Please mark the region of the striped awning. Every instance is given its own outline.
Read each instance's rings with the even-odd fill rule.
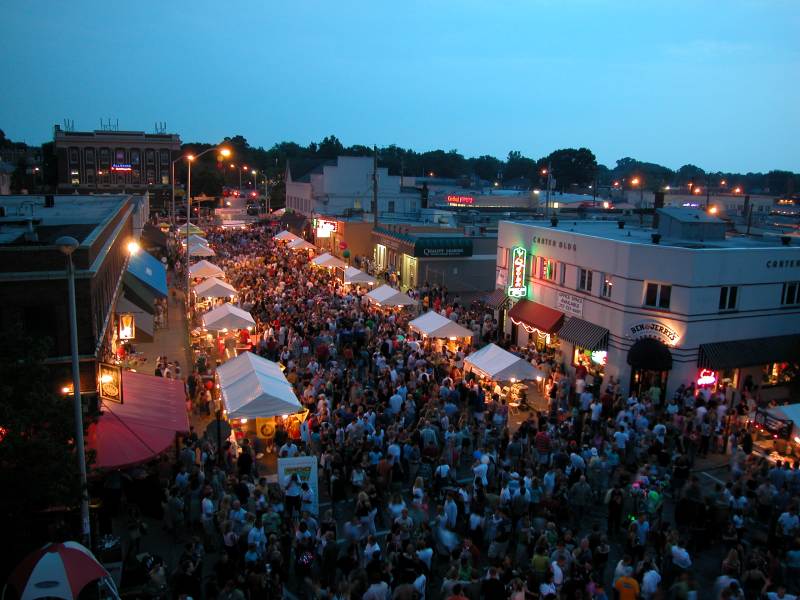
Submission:
[[[800,360],[800,335],[794,335],[778,336],[754,339],[701,344],[699,348],[698,359],[698,367],[716,370],[763,365],[778,362],[790,362]]]
[[[495,310],[500,309],[507,301],[508,299],[505,288],[499,288],[484,297],[483,300],[487,307],[491,308]]]
[[[571,317],[562,327],[558,334],[561,339],[569,341],[582,348],[591,351],[607,349],[609,332],[607,329],[576,317]]]

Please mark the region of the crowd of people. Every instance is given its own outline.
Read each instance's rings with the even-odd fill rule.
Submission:
[[[170,582],[174,597],[271,598],[285,589],[300,597],[370,600],[442,598],[454,600],[552,598],[633,600],[637,598],[790,599],[800,591],[800,523],[797,512],[800,464],[772,464],[755,454],[741,403],[731,407],[724,394],[688,385],[666,400],[656,390],[626,394],[612,378],[586,385],[586,371],[563,364],[562,357],[514,348],[499,335],[501,344],[528,357],[547,374],[546,394],[533,409],[511,420],[508,404],[494,384],[464,371],[469,345],[438,351],[406,326],[416,311],[385,309],[368,302],[365,289],[344,285],[334,271],[312,266],[307,251],[294,251],[273,240],[268,226],[243,230],[212,230],[207,237],[228,280],[239,292],[238,303],[256,319],[252,351],[281,364],[309,415],[297,431],[275,430],[274,449],[279,456],[313,455],[319,457],[319,491],[297,477],[271,484],[260,467],[261,442],[254,438],[217,448],[214,439],[187,437],[165,503],[165,526],[171,531],[195,535]],[[425,284],[417,293],[420,305],[434,309],[474,331],[473,347],[498,338],[496,319],[480,301],[467,304],[440,288]],[[202,382],[213,373],[214,362],[205,358],[188,375],[191,398],[210,414],[216,400]],[[730,453],[731,474],[725,483],[692,471],[696,460],[711,452]],[[201,552],[214,553],[213,577],[200,578]],[[719,566],[710,562],[723,546],[726,556]],[[316,515],[311,497],[318,493],[323,509]],[[701,580],[715,581],[713,589],[702,589]]]

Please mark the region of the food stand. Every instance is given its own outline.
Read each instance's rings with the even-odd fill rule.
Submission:
[[[543,373],[525,360],[505,350],[494,344],[489,344],[465,358],[464,372],[471,372],[491,382],[489,389],[496,391],[508,401],[511,408],[518,406],[520,400],[527,395],[527,381],[541,381]],[[504,385],[508,382],[512,385]]]
[[[380,307],[387,307],[392,308],[416,305],[418,303],[406,294],[388,285],[382,285],[368,293],[364,296],[372,303]]]
[[[753,419],[753,423],[755,430],[755,443],[771,456],[772,460],[797,460],[800,456],[800,403],[795,403],[769,408],[761,408],[757,409]]]
[[[361,285],[372,286],[376,284],[376,279],[370,275],[354,267],[348,267],[343,268],[343,283],[346,285]]]
[[[324,253],[311,260],[311,263],[315,266],[320,267],[345,269],[346,265],[342,260],[328,253]]]
[[[189,273],[192,278],[197,279],[205,279],[213,277],[224,277],[224,272],[221,268],[206,260],[202,260],[189,267]]]
[[[460,347],[465,348],[469,346],[473,335],[472,331],[460,325],[456,322],[434,311],[430,311],[409,322],[409,328],[427,338],[434,340],[435,350],[441,352],[445,346],[453,353]]]

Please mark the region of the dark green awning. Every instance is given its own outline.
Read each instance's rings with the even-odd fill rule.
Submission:
[[[414,256],[419,257],[470,257],[473,253],[473,248],[472,239],[463,237],[420,237],[415,240],[414,247]]]
[[[716,370],[762,365],[779,362],[791,362],[800,360],[800,335],[786,335],[754,339],[720,342],[700,345],[698,357],[698,367]]]

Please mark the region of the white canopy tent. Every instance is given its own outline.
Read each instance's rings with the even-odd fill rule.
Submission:
[[[391,307],[413,305],[417,302],[407,295],[392,287],[387,285],[382,285],[366,294],[366,296],[369,300],[381,306],[393,306]]]
[[[284,230],[273,236],[273,240],[282,241],[290,242],[301,239],[296,235],[287,230]]]
[[[224,272],[221,268],[206,260],[202,260],[189,267],[189,272],[192,278],[207,278],[211,277],[224,276]]]
[[[194,289],[195,293],[198,297],[215,298],[228,298],[238,294],[237,290],[230,284],[222,280],[215,277],[210,277],[197,285]]]
[[[465,371],[471,371],[497,381],[509,381],[513,379],[520,381],[531,380],[544,376],[542,372],[534,367],[527,361],[505,350],[494,344],[489,344],[465,358]]]
[[[316,257],[311,261],[314,265],[322,267],[331,268],[338,268],[342,269],[346,268],[346,264],[341,260],[334,256],[329,253],[325,253]]]
[[[250,327],[255,327],[255,321],[250,313],[229,303],[226,303],[213,309],[202,316],[202,321],[205,328],[209,330],[215,331],[239,329],[244,329]]]
[[[301,411],[302,407],[292,387],[277,364],[250,352],[245,352],[217,367],[221,393],[229,418],[237,419],[246,418],[261,418],[291,414]]]
[[[344,284],[362,284],[373,285],[376,283],[376,279],[368,274],[354,267],[346,267],[344,270]]]
[[[800,403],[795,403],[779,406],[774,408],[768,409],[768,412],[779,419],[789,420],[793,421],[793,430],[791,434],[792,440],[796,437],[800,437]]]
[[[195,245],[199,244],[207,246],[209,245],[208,240],[204,237],[199,235],[193,234],[188,237],[188,245]],[[183,245],[187,245],[187,241],[182,241]]]
[[[216,256],[215,251],[208,246],[201,244],[197,243],[189,246],[189,254],[192,256],[209,257]]]
[[[437,338],[470,338],[474,335],[472,331],[462,326],[448,318],[432,310],[409,322],[409,327],[414,330],[428,337]]]
[[[288,243],[288,248],[295,250],[316,250],[317,248],[312,244],[301,238],[296,239]]]

